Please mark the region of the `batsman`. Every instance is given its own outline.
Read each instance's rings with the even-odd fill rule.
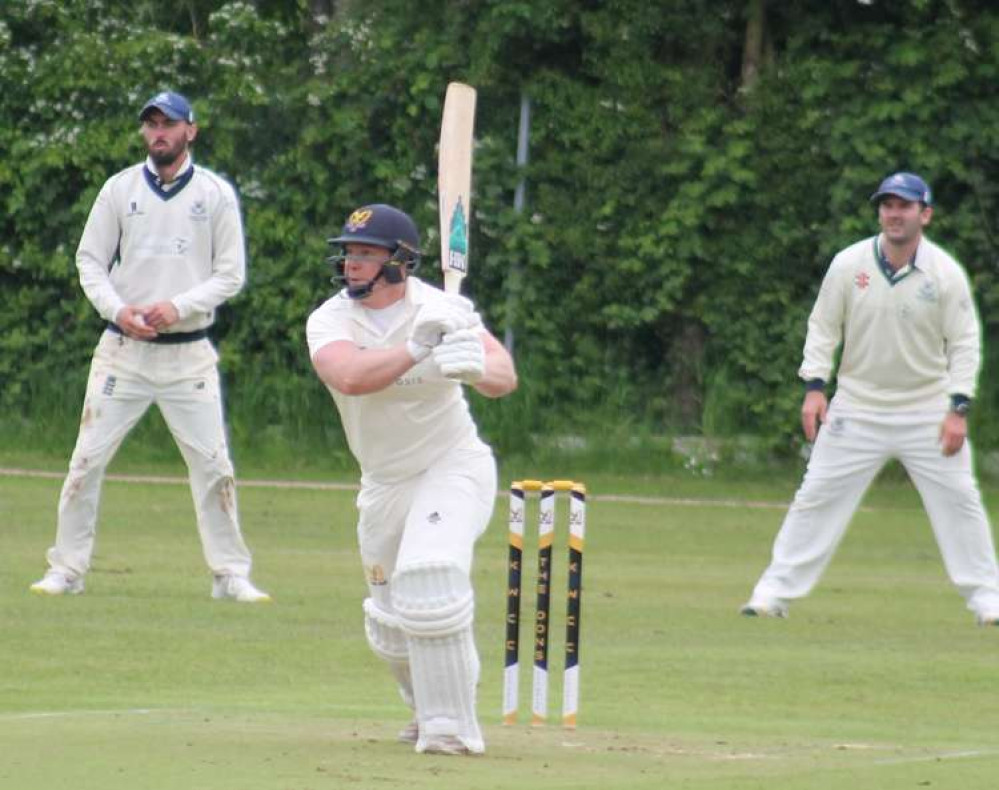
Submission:
[[[473,634],[474,596],[471,579],[474,544],[489,523],[496,495],[497,473],[492,451],[479,437],[462,388],[466,384],[487,397],[502,397],[517,388],[517,376],[510,354],[483,325],[470,300],[435,288],[413,276],[421,260],[419,232],[408,214],[387,204],[365,205],[351,213],[338,236],[329,240],[338,250],[329,260],[336,267],[333,282],[345,286],[312,313],[306,327],[312,365],[336,403],[350,448],[362,471],[357,536],[369,593],[363,605],[366,636],[373,652],[386,662],[415,718],[398,736],[421,753],[478,754],[485,749],[475,709],[479,662]]]

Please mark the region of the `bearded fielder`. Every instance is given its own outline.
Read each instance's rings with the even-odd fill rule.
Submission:
[[[972,455],[967,436],[967,416],[975,391],[980,362],[980,328],[968,278],[954,258],[922,234],[933,214],[930,189],[920,176],[902,172],[886,178],[871,198],[876,205],[882,233],[845,248],[831,262],[810,317],[800,376],[807,382],[801,420],[806,439],[815,442],[805,476],[775,542],[771,561],[741,613],[752,616],[786,616],[789,601],[808,595],[827,566],[868,485],[889,459],[899,459],[918,489],[932,526],[948,575],[981,625],[999,625],[999,574],[992,534],[972,468]],[[833,371],[834,353],[842,345],[835,398],[828,404],[823,390]]]
[[[49,570],[30,590],[43,595],[81,594],[94,549],[100,493],[105,471],[122,441],[152,404],[157,404],[187,464],[204,557],[213,575],[212,598],[251,603],[271,600],[250,582],[251,555],[243,539],[238,521],[234,472],[229,456],[215,350],[207,335],[217,307],[240,290],[245,280],[245,245],[237,195],[230,184],[212,172],[194,164],[189,148],[198,133],[189,101],[178,93],[163,92],[150,99],[140,111],[141,132],[148,151],[148,159],[109,178],[92,207],[77,252],[78,273],[86,296],[107,324],[93,355],[79,434],[59,502],[56,541],[47,554]]]
[[[465,383],[487,397],[502,397],[517,388],[513,359],[485,327],[468,299],[445,293],[412,276],[420,261],[418,230],[409,215],[386,204],[357,208],[332,242],[341,252],[331,259],[345,288],[314,311],[308,320],[307,335],[312,364],[337,405],[350,448],[362,470],[357,536],[369,593],[363,607],[367,639],[373,651],[387,663],[415,719],[399,738],[414,743],[417,753],[478,754],[485,748],[475,711],[479,663],[473,635],[474,595],[470,579],[474,545],[491,518],[498,484],[492,451],[479,438],[461,386]]]

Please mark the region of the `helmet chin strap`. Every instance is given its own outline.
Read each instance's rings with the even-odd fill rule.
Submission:
[[[399,265],[392,265],[397,260],[394,255],[390,261],[386,262],[374,277],[362,285],[347,287],[347,294],[350,299],[362,300],[370,296],[378,279],[384,278],[386,283],[393,285],[403,282],[403,267]]]
[[[366,282],[359,285],[347,285],[347,295],[350,299],[357,300],[362,300],[370,296],[376,283],[384,275],[384,267],[375,276]]]

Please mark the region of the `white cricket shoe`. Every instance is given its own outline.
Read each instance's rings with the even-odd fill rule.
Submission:
[[[42,579],[32,584],[29,588],[31,592],[41,595],[56,596],[66,594],[76,595],[84,591],[83,577],[74,576],[55,570],[48,570]]]
[[[419,739],[419,726],[416,718],[406,725],[403,729],[398,732],[397,737],[398,742],[411,744],[415,745]]]
[[[779,600],[773,599],[752,599],[740,608],[740,612],[743,616],[754,617],[786,618],[788,615],[788,608],[786,604]]]
[[[448,755],[475,755],[484,753],[484,745],[480,742],[471,746],[456,735],[435,734],[422,737],[418,740],[415,749],[417,753]]]
[[[247,577],[231,575],[214,576],[212,591],[212,598],[217,600],[228,599],[243,603],[267,603],[272,601],[271,597],[266,593],[256,588]]]

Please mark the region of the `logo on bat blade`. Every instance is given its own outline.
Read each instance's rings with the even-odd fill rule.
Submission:
[[[461,202],[458,200],[451,215],[449,239],[449,254],[448,265],[449,269],[463,272],[467,272],[468,233],[466,220]]]

